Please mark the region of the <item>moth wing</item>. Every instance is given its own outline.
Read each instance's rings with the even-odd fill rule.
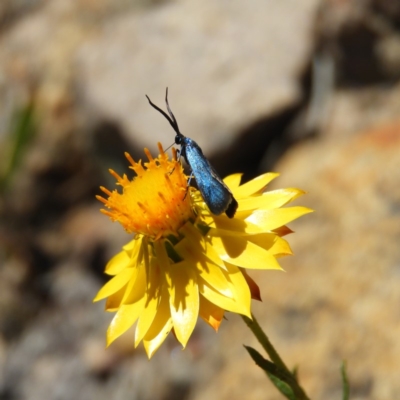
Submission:
[[[213,214],[218,215],[227,210],[232,202],[235,204],[232,216],[228,214],[231,218],[235,212],[237,207],[237,203],[229,189],[219,176],[207,159],[206,159],[197,143],[190,139],[186,138],[190,142],[185,145],[185,158],[191,168],[199,189],[203,198]]]

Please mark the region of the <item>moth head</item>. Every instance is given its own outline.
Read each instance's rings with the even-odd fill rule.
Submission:
[[[175,137],[175,143],[178,145],[182,145],[182,139],[183,139],[182,135],[177,134]]]

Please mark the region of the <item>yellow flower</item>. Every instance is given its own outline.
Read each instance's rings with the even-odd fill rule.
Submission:
[[[129,180],[125,174],[121,177],[112,170],[110,172],[122,187],[122,193],[101,188],[108,198],[98,197],[108,209],[101,211],[115,221],[120,222],[128,233],[137,235],[107,264],[105,272],[113,278],[101,288],[94,301],[106,299],[106,311],[116,312],[107,332],[107,345],[111,343],[135,323],[135,348],[142,340],[149,359],[154,354],[172,330],[180,343],[185,347],[200,315],[213,329],[218,330],[226,310],[251,317],[251,298],[260,299],[259,288],[247,273],[245,269],[282,269],[277,261],[278,257],[292,254],[289,244],[281,237],[291,232],[286,223],[312,211],[304,207],[281,207],[303,194],[302,190],[290,188],[264,192],[265,186],[279,174],[272,173],[264,174],[240,186],[241,174],[231,175],[224,180],[239,204],[235,217],[231,219],[224,215],[217,216],[210,213],[198,190],[187,186],[187,178],[173,148],[173,157],[171,161],[159,143],[160,154],[155,160],[145,148],[149,163],[137,163],[126,153],[127,158],[136,174],[135,179]]]

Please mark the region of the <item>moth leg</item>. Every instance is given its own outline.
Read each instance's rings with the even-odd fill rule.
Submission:
[[[178,149],[180,150],[177,150],[177,156],[179,163],[181,161],[182,153],[182,149]]]
[[[178,160],[176,161],[180,162],[181,158],[181,150],[177,150],[177,154]],[[172,175],[173,171],[174,173],[175,168],[175,166],[169,173],[169,175]]]
[[[189,190],[190,184],[192,179],[194,175],[193,176],[193,172],[192,172],[189,177],[188,179],[187,186],[183,200],[185,200],[186,197]]]

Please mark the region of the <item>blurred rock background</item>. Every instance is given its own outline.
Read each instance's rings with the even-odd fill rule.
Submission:
[[[347,359],[352,399],[396,399],[400,390],[400,55],[400,2],[392,0],[267,0],[241,1],[157,0],[1,0],[0,13],[0,400],[129,399],[137,400],[274,399],[281,398],[240,344],[258,347],[239,317],[230,314],[217,335],[200,320],[185,352],[170,337],[149,363],[142,349],[133,350],[133,339],[128,333],[105,351],[105,330],[112,316],[103,312],[103,304],[92,304],[92,299],[105,280],[102,273],[105,263],[128,239],[122,228],[99,213],[100,204],[93,199],[100,185],[113,187],[107,168],[123,172],[128,168],[122,152],[129,151],[135,159],[143,158],[143,146],[155,150],[157,140],[167,148],[175,137],[167,122],[148,105],[145,93],[157,104],[163,105],[165,86],[170,87],[170,103],[184,134],[196,139],[221,175],[243,170],[246,179],[271,169],[282,174],[271,187],[297,186],[309,192],[299,202],[317,211],[290,225],[297,233],[288,238],[296,256],[281,261],[287,273],[253,271],[262,291],[263,303],[254,303],[254,313],[290,366],[298,365],[301,382],[312,399],[341,399],[340,363]]]

